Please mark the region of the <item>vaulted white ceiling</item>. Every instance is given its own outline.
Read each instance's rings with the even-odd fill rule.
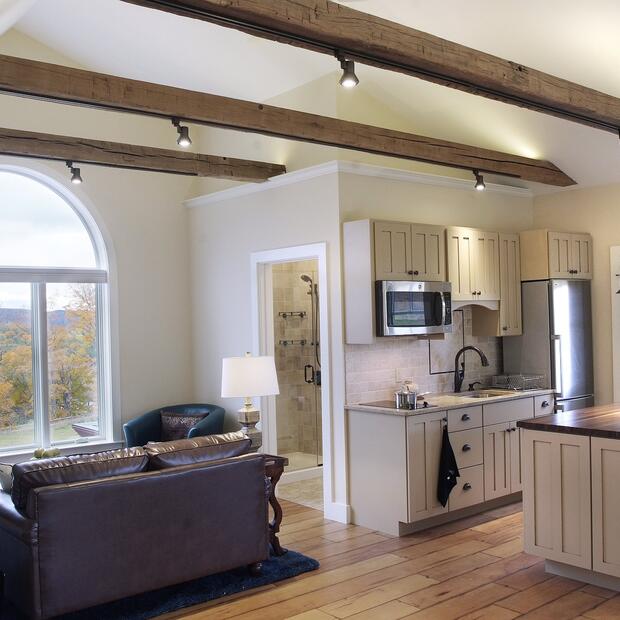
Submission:
[[[217,26],[138,7],[116,0],[38,0],[18,22],[16,28],[86,67],[102,72],[251,100],[266,100],[337,70],[336,60],[330,57],[271,42]],[[615,0],[501,0],[446,0],[431,2],[424,0],[341,0],[344,4],[562,77],[620,97],[620,3]],[[362,86],[400,119],[407,119],[408,129],[417,133],[552,160],[582,185],[596,185],[620,182],[620,140],[613,134],[435,85],[410,77],[368,67],[357,67]],[[316,103],[308,99],[303,108],[311,112]]]

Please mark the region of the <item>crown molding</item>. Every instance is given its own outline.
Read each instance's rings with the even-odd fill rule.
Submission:
[[[198,208],[294,184],[332,174],[342,173],[393,180],[415,184],[420,184],[464,190],[473,191],[473,182],[468,180],[366,164],[339,160],[333,160],[328,162],[273,177],[262,183],[248,183],[227,189],[185,200],[184,205],[189,208]],[[486,183],[486,192],[508,194],[529,198],[533,198],[534,194],[530,189],[491,183]]]

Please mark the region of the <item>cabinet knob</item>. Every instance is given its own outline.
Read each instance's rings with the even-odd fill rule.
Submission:
[[[544,401],[541,403],[541,407],[544,408],[546,408],[550,406],[550,403],[548,401]]]
[[[471,419],[469,415],[469,414],[466,413],[462,415],[461,420],[464,421],[469,421]]]
[[[414,271],[412,270],[408,270],[407,273],[409,275],[414,275]]]
[[[447,417],[443,417],[445,418],[442,418],[442,421],[446,423],[448,422],[448,421]]]
[[[418,270],[414,270],[413,273],[413,275],[419,275],[419,271]]]
[[[463,486],[463,490],[466,491],[471,490],[472,486],[471,484],[467,482]]]
[[[471,450],[471,445],[469,444],[464,444],[461,451],[466,452]]]
[[[508,331],[508,327],[507,326],[503,326],[502,329],[504,331]]]

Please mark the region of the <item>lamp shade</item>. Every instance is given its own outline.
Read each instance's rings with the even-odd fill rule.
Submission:
[[[223,359],[222,370],[222,397],[254,397],[275,395],[279,394],[279,388],[275,365],[274,356],[246,356],[244,357],[232,357]]]

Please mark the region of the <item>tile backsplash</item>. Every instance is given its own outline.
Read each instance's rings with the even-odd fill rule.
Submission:
[[[379,338],[373,345],[345,345],[346,374],[346,395],[348,404],[393,399],[393,395],[403,380],[410,379],[419,386],[420,392],[453,392],[454,355],[464,344],[477,346],[486,354],[490,365],[482,368],[479,356],[474,352],[465,352],[465,378],[462,389],[467,389],[468,383],[480,380],[488,382],[491,376],[500,373],[502,361],[501,338],[472,336],[471,308],[467,306],[453,313],[453,332],[440,339],[430,340],[412,337]]]

